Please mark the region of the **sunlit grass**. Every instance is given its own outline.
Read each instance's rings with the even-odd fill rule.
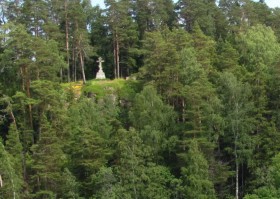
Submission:
[[[65,90],[70,92],[73,93],[73,94],[75,98],[79,98],[82,94],[90,96],[94,96],[98,99],[111,94],[117,94],[119,97],[124,98],[128,98],[135,95],[133,94],[135,90],[139,90],[141,83],[135,80],[113,79],[115,80],[89,80],[84,86],[82,82],[82,81],[66,83],[61,84],[61,85]]]
[[[81,91],[84,93],[89,93],[95,95],[97,98],[102,97],[108,94],[112,94],[118,92],[124,86],[125,82],[125,80],[123,79],[117,79],[113,80],[92,80],[87,82],[86,85],[84,85]]]

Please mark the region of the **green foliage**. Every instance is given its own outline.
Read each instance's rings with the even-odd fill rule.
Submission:
[[[151,126],[152,129],[157,130],[166,130],[170,125],[174,119],[176,113],[172,113],[172,108],[167,105],[165,105],[161,98],[157,94],[156,90],[151,86],[147,86],[140,92],[142,93],[137,94],[135,97],[134,103],[130,113],[130,118],[132,122],[133,127],[134,127],[138,130],[144,129],[148,126]]]
[[[129,113],[129,118],[134,128],[139,131],[142,140],[145,145],[145,149],[146,153],[151,153],[150,155],[156,160],[160,159],[159,155],[160,151],[165,150],[168,144],[168,138],[170,135],[170,131],[173,126],[175,121],[176,115],[170,106],[164,104],[161,98],[157,94],[156,90],[151,86],[146,86],[141,92],[135,96],[134,102]]]
[[[176,3],[171,0],[105,0],[106,8],[92,7],[90,0],[1,0],[0,8],[0,136],[2,140],[0,144],[0,198],[89,198],[100,199],[185,198],[280,198],[279,163],[280,138],[279,69],[279,8],[269,8],[264,1],[238,0],[219,0],[219,6],[215,0],[181,0]],[[91,80],[97,72],[97,59],[100,55],[104,59],[106,77],[117,80]]]
[[[119,179],[120,179],[121,185],[124,189],[121,194],[121,197],[132,198],[136,198],[140,197],[143,192],[144,188],[144,184],[141,180],[149,177],[145,175],[145,155],[143,149],[143,144],[138,132],[134,129],[130,129],[129,131],[123,130],[119,130],[117,137],[118,145],[117,152],[119,155],[119,164],[116,169],[118,170],[116,172]]]
[[[6,151],[2,141],[0,143],[0,160],[1,162],[0,167],[1,173],[0,171],[1,181],[1,186],[0,193],[1,193],[0,197],[4,199],[5,198],[20,198],[22,191],[22,178],[21,173],[17,171],[18,167],[17,163],[18,159],[17,159],[10,154]]]
[[[255,192],[255,194],[249,194],[245,195],[244,199],[264,199],[268,198],[272,199],[276,199],[280,196],[279,195],[275,189],[268,187],[264,187],[257,189]]]
[[[176,192],[172,186],[173,185],[174,186],[176,179],[170,172],[167,167],[156,165],[147,165],[149,166],[145,169],[145,173],[148,177],[149,178],[144,180],[145,185],[146,183],[145,190],[143,193],[142,198],[151,198],[158,199],[162,198],[165,199],[172,198],[172,195],[175,195]],[[179,188],[178,184],[177,185],[178,187],[175,188]]]
[[[92,175],[92,180],[94,183],[95,194],[95,198],[106,199],[111,199],[118,198],[118,187],[117,180],[112,170],[112,168],[101,167],[99,171],[96,174]]]
[[[230,42],[226,41],[224,42],[220,40],[219,41],[217,44],[217,54],[216,66],[219,71],[223,71],[227,70],[228,71],[232,71],[232,72],[237,69],[238,65],[239,58],[239,54],[237,50],[233,48],[233,47]]]
[[[20,184],[21,183],[23,183],[23,171],[22,167],[23,155],[23,148],[19,138],[19,133],[15,124],[16,123],[12,123],[9,128],[5,148],[7,152],[11,155],[10,161],[11,161],[15,170],[16,175],[18,176]]]
[[[70,171],[69,171],[66,167],[61,175],[61,180],[60,178],[61,184],[61,193],[60,197],[63,198],[79,198],[78,187],[79,189],[76,179]]]
[[[41,131],[38,143],[32,146],[33,158],[32,156],[33,161],[31,167],[34,172],[32,176],[33,184],[34,185],[33,190],[35,198],[39,198],[54,197],[58,192],[61,175],[61,170],[64,164],[65,164],[66,158],[62,150],[62,145],[59,145],[60,141],[56,133],[47,120],[46,116],[43,115],[41,123]]]
[[[273,157],[272,160],[270,167],[269,165],[268,171],[266,174],[266,180],[264,184],[260,187],[254,190],[254,194],[248,194],[244,197],[247,199],[261,199],[270,198],[274,199],[279,198],[280,194],[280,183],[279,178],[280,170],[280,157],[279,153]]]
[[[187,159],[187,166],[182,168],[182,178],[184,185],[184,193],[186,198],[191,198],[189,199],[195,198],[204,199],[209,198],[213,199],[216,198],[215,193],[214,186],[210,179],[209,174],[209,168],[207,160],[204,157],[202,153],[199,149],[198,144],[195,140],[194,140],[190,142],[189,149],[186,159]]]
[[[179,11],[179,15],[181,19],[184,23],[183,24],[186,30],[191,31],[193,31],[195,24],[196,23],[200,24],[199,25],[202,29],[207,35],[214,35],[215,33],[215,23],[214,16],[215,10],[216,4],[215,6],[215,1],[207,0],[208,1],[198,0],[180,0],[177,4],[178,9]]]
[[[67,136],[67,145],[65,149],[70,157],[69,164],[71,170],[78,181],[82,182],[82,189],[85,195],[90,196],[93,191],[91,188],[91,175],[98,171],[100,167],[105,166],[109,159],[112,153],[110,146],[110,138],[113,132],[113,124],[117,122],[116,117],[118,110],[115,105],[114,98],[108,97],[104,98],[97,103],[89,98],[82,98],[77,102],[70,106],[68,112],[68,118],[66,121],[67,126],[64,130]]]
[[[111,43],[113,43],[113,47],[112,51],[114,52],[114,70],[115,78],[119,78],[125,76],[129,76],[130,72],[129,71],[134,69],[136,65],[137,47],[138,36],[137,33],[137,25],[133,21],[132,15],[129,13],[132,12],[132,5],[131,1],[127,0],[116,1],[114,0],[106,0],[105,3],[107,7],[107,14],[108,18],[107,20],[109,27],[109,33],[111,37]]]
[[[60,69],[66,67],[62,56],[60,56],[57,44],[57,42],[52,40],[47,41],[37,37],[35,38],[26,32],[25,28],[21,25],[8,24],[4,28],[4,33],[7,34],[2,37],[7,38],[5,44],[6,47],[3,56],[4,59],[10,59],[14,61],[12,68],[16,67],[15,69],[18,73],[21,69],[20,78],[27,82],[28,79],[37,80],[41,79],[50,80],[57,80],[57,75]],[[8,73],[10,69],[10,66],[7,70]]]
[[[240,46],[243,59],[245,65],[250,72],[267,72],[268,68],[272,66],[276,59],[279,54],[279,45],[272,29],[268,27],[262,25],[258,25],[250,28],[244,33],[240,34]]]
[[[168,168],[149,162],[149,154],[145,154],[145,146],[140,137],[138,132],[134,129],[130,129],[129,131],[124,130],[120,130],[117,135],[118,147],[117,151],[119,159],[119,164],[116,165],[116,175],[120,182],[120,186],[122,186],[121,192],[118,193],[120,197],[133,198],[169,198],[176,193],[173,187],[176,181],[174,176],[170,172]]]
[[[250,114],[251,114],[253,109],[253,105],[250,101],[251,93],[249,84],[244,84],[236,79],[236,77],[230,73],[224,73],[221,77],[221,86],[220,91],[222,91],[221,96],[222,101],[224,106],[225,122],[225,129],[226,127],[224,139],[233,144],[231,148],[225,149],[231,153],[237,153],[238,160],[235,160],[239,163],[243,162],[249,158],[252,152],[253,146],[253,142],[251,137],[250,139],[250,133],[252,126],[253,119]]]
[[[125,80],[121,79],[117,79],[112,81],[108,80],[95,80],[87,82],[87,84],[82,88],[82,92],[85,93],[90,93],[95,96],[96,96],[97,99],[103,98],[105,96],[110,94],[114,94],[117,92],[121,91],[123,87],[124,87],[126,83]]]

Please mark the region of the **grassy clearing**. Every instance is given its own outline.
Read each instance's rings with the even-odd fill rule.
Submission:
[[[137,91],[141,88],[141,83],[137,81],[133,80],[115,79],[113,80],[90,80],[84,85],[83,86],[82,81],[76,82],[67,83],[63,83],[62,86],[65,90],[69,90],[70,91],[74,94],[75,98],[79,98],[83,93],[85,94],[89,94],[93,95],[97,98],[101,98],[109,94],[117,94],[120,98],[124,98],[127,99],[133,97]]]
[[[117,79],[113,80],[92,80],[87,82],[82,88],[82,92],[85,93],[89,93],[93,94],[98,98],[102,97],[108,94],[113,94],[119,91],[124,87],[126,80],[122,79]]]

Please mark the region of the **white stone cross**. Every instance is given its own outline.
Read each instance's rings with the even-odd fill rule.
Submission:
[[[97,62],[99,63],[99,70],[103,70],[102,67],[102,63],[105,61],[100,57],[99,57]]]
[[[100,57],[99,57],[97,62],[99,63],[99,70],[96,75],[96,79],[106,79],[105,73],[103,71],[102,66],[102,62],[104,62],[104,60]]]

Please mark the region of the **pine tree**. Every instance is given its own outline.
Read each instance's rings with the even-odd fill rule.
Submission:
[[[196,52],[197,61],[198,61],[207,73],[208,74],[210,74],[214,72],[213,69],[213,63],[215,59],[216,54],[215,51],[215,41],[210,37],[205,35],[202,31],[198,24],[199,23],[195,23],[193,29],[192,38],[193,36],[193,45]]]
[[[112,151],[110,145],[111,141],[111,137],[114,131],[113,128],[113,123],[116,121],[118,110],[112,99],[108,97],[97,103],[88,98],[82,98],[78,103],[74,103],[69,109],[68,114],[68,120],[66,120],[66,127],[64,130],[68,136],[66,150],[69,157],[69,166],[70,170],[77,179],[77,181],[82,184],[80,192],[82,196],[88,197],[94,194],[94,190],[92,190],[92,177],[101,167],[106,165],[112,154]]]
[[[61,175],[60,179],[59,179],[61,184],[60,185],[60,193],[59,197],[64,198],[79,198],[79,194],[78,191],[79,185],[72,173],[71,173],[66,167]]]
[[[239,55],[238,51],[235,49],[229,41],[223,41],[219,40],[217,44],[217,60],[215,64],[215,65],[219,71],[229,71],[234,72],[237,68],[238,67]]]
[[[99,171],[95,174],[92,176],[92,180],[94,183],[95,194],[93,195],[97,198],[104,199],[113,199],[118,197],[118,193],[121,189],[122,190],[118,182],[117,184],[117,179],[111,167],[107,168],[108,167],[101,167]]]
[[[212,37],[215,33],[215,27],[214,16],[216,5],[215,6],[215,1],[211,0],[204,1],[202,0],[180,0],[177,4],[177,9],[179,13],[180,18],[183,23],[184,28],[188,31],[193,31],[194,29],[195,23],[197,23],[206,35],[211,35]]]
[[[144,0],[142,1],[135,1],[135,6],[134,4],[135,12],[135,18],[138,26],[139,36],[140,40],[143,40],[146,32],[158,31],[163,29],[167,26],[170,30],[177,26],[176,18],[176,14],[174,10],[174,3],[170,0]]]
[[[47,23],[48,11],[48,6],[46,1],[42,0],[25,0],[23,3],[21,11],[22,11],[22,17],[20,20],[21,24],[25,24],[28,30],[33,36],[38,37],[42,37],[45,33],[43,29],[43,26]]]
[[[134,103],[129,114],[129,118],[132,123],[132,127],[139,131],[141,139],[142,139],[145,146],[146,153],[151,153],[152,157],[157,161],[160,159],[159,154],[161,151],[166,150],[165,147],[168,141],[169,131],[174,124],[175,118],[175,113],[171,107],[167,105],[165,105],[161,98],[157,94],[155,89],[151,86],[146,86],[140,93],[136,95]]]
[[[124,77],[130,74],[129,70],[130,70],[129,66],[135,66],[135,60],[133,60],[133,52],[135,51],[136,45],[138,41],[136,29],[136,25],[133,21],[131,15],[131,4],[129,0],[124,0],[118,1],[112,0],[108,0],[104,2],[108,8],[108,22],[111,34],[113,47],[114,61],[114,74],[115,78],[119,78]]]
[[[149,178],[145,174],[145,158],[144,160],[145,155],[143,152],[143,146],[142,141],[138,134],[138,132],[134,129],[130,129],[129,131],[123,130],[119,130],[117,137],[117,141],[118,145],[117,151],[119,155],[119,163],[117,166],[116,170],[117,175],[120,180],[121,185],[123,189],[120,194],[121,197],[130,198],[140,198],[144,190],[144,183],[142,182],[143,178]]]
[[[105,11],[99,7],[95,7],[94,6],[92,15],[91,34],[91,41],[94,46],[96,50],[96,54],[102,57],[105,61],[102,66],[107,78],[111,78],[110,79],[114,78],[114,55],[112,49],[112,38],[108,34],[110,30],[110,27],[103,25],[107,23],[108,19],[105,15],[104,16]],[[98,68],[97,69],[98,65],[96,62],[94,72],[97,72]]]
[[[190,143],[188,152],[186,157],[187,161],[186,161],[188,165],[182,168],[182,179],[184,184],[185,198],[196,199],[194,198],[201,199],[207,198],[211,199],[215,199],[216,198],[215,193],[214,186],[209,176],[209,168],[207,160],[204,157],[198,146],[198,143],[194,140],[193,139]]]
[[[226,17],[227,20],[229,25],[230,25],[229,28],[232,33],[237,33],[245,29],[246,30],[249,25],[249,22],[248,15],[250,11],[251,10],[247,9],[251,7],[246,5],[251,3],[248,3],[251,1],[247,0],[220,0],[219,2],[219,6],[220,8],[223,12]]]
[[[22,180],[21,176],[19,176],[17,171],[16,170],[18,165],[15,165],[16,161],[15,162],[14,157],[6,151],[2,141],[0,143],[0,158],[1,162],[0,167],[0,193],[1,193],[0,197],[4,199],[5,198],[10,198],[17,199],[21,197],[22,191]]]
[[[153,82],[153,84],[156,88],[159,94],[163,96],[172,105],[176,106],[175,104],[177,100],[176,96],[179,92],[180,87],[182,86],[180,81],[183,75],[186,74],[180,75],[182,71],[179,64],[180,60],[180,52],[186,47],[190,47],[192,40],[189,34],[182,30],[177,30],[171,31],[167,29],[163,29],[165,30],[154,32],[147,34],[144,42],[145,56],[144,65],[140,71],[140,77],[149,82]]]
[[[60,140],[51,125],[47,120],[46,116],[43,115],[41,123],[41,132],[39,140],[36,144],[32,146],[32,163],[31,167],[33,172],[32,178],[33,192],[35,198],[52,198],[58,195],[60,187],[61,170],[66,161],[66,158],[62,150],[62,145],[60,145]]]
[[[18,177],[20,183],[20,179],[21,181],[21,185],[23,182],[23,171],[22,167],[23,159],[23,148],[21,142],[20,143],[19,133],[18,131],[15,123],[12,123],[9,128],[5,148],[7,152],[11,155],[10,161],[12,162],[15,172]]]

